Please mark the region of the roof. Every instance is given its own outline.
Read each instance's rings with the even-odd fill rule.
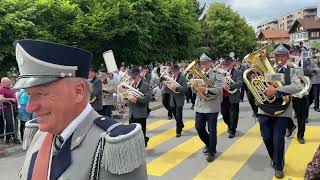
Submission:
[[[258,36],[259,39],[263,38],[261,37],[263,36],[267,39],[272,39],[285,38],[289,38],[289,35],[287,31],[281,29],[277,29],[275,30],[265,30],[260,32]]]
[[[298,23],[302,25],[305,31],[308,30],[316,29],[320,29],[320,20],[319,18],[315,19],[311,18],[307,18],[303,19],[297,19],[294,23],[289,30],[289,32],[293,32],[293,31],[296,27]]]

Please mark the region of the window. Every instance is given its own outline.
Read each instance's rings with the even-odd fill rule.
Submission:
[[[311,32],[311,37],[315,38],[319,37],[319,32]]]
[[[308,38],[308,34],[307,33],[303,33],[303,39],[307,39]]]

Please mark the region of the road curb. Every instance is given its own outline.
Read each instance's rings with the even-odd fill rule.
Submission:
[[[10,147],[2,149],[1,147],[0,152],[0,159],[3,158],[16,154],[17,154],[24,151],[22,148],[22,145],[17,145]]]

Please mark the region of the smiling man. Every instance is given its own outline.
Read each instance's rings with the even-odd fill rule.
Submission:
[[[26,109],[36,115],[39,126],[39,130],[34,137],[27,152],[23,168],[19,173],[20,179],[35,180],[75,179],[79,180],[96,179],[110,179],[114,180],[137,179],[147,179],[145,164],[144,137],[139,124],[124,125],[113,120],[107,117],[102,117],[93,109],[89,103],[90,95],[90,86],[87,80],[92,53],[81,49],[43,41],[25,40],[21,40],[16,42],[16,56],[20,73],[19,79],[14,88],[19,89],[23,87],[29,96],[29,101]]]

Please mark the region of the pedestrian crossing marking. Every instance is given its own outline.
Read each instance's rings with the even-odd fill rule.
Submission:
[[[308,164],[312,159],[313,156],[319,145],[320,139],[319,134],[320,130],[320,126],[307,126],[305,132],[305,144],[300,144],[298,143],[296,138],[292,139],[292,140],[285,154],[285,163],[284,172],[286,176],[283,178],[286,179],[299,180],[303,180],[304,178],[304,174]],[[275,176],[273,179],[276,180]]]
[[[224,179],[233,179],[233,177],[241,168],[254,153],[257,149],[262,143],[262,139],[260,135],[259,125],[256,123],[247,133],[234,143],[222,154],[194,178],[196,180],[219,179],[217,180]],[[219,140],[218,143],[219,145]]]
[[[151,123],[147,125],[147,126],[146,130],[149,131],[153,130],[162,126],[170,123],[174,121],[170,120],[158,120],[156,121]]]
[[[153,149],[157,146],[169,140],[174,137],[176,137],[176,127],[173,127],[163,132],[158,135],[151,137],[148,143],[147,150]],[[192,120],[188,120],[184,122],[185,127],[183,129],[184,131],[193,128],[195,126],[195,122]]]
[[[157,176],[161,176],[168,172],[169,170],[174,168],[175,167],[190,156],[204,147],[204,143],[202,142],[198,136],[195,136],[186,141],[181,144],[180,144],[166,153],[154,160],[147,164],[147,171],[149,175]],[[227,128],[224,122],[220,121],[217,125],[217,135],[221,135],[221,134],[226,132]]]

